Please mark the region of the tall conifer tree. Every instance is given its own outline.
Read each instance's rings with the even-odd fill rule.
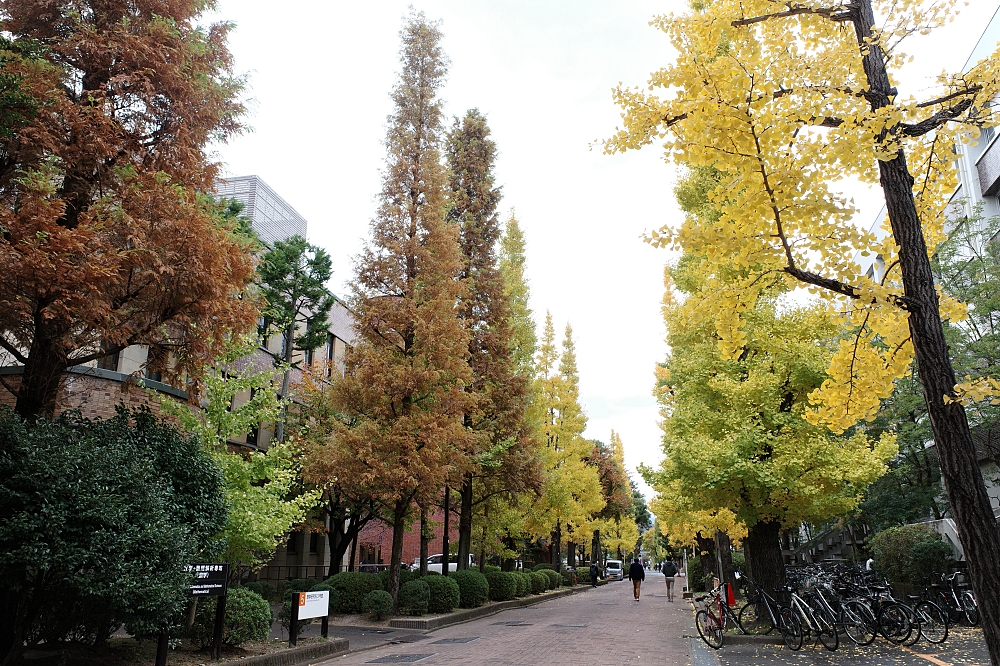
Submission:
[[[461,119],[456,119],[446,144],[451,204],[448,217],[458,227],[464,262],[462,274],[467,290],[461,304],[461,312],[469,337],[469,361],[473,377],[467,389],[473,398],[464,419],[476,446],[470,452],[475,456],[461,481],[458,569],[468,568],[474,506],[502,493],[522,490],[531,484],[533,470],[530,446],[530,429],[525,418],[530,378],[518,374],[509,340],[512,332],[509,301],[500,269],[497,252],[501,229],[497,208],[501,195],[493,174],[496,146],[485,118],[477,109],[472,109]],[[483,487],[489,481],[489,490]]]
[[[372,495],[384,505],[393,528],[388,591],[396,598],[405,526],[415,500],[427,501],[442,488],[448,475],[460,474],[467,435],[462,422],[469,400],[464,387],[472,380],[467,360],[469,341],[457,307],[464,297],[463,266],[457,226],[445,222],[447,174],[441,160],[442,114],[437,92],[443,84],[448,62],[440,46],[442,35],[437,23],[428,21],[422,13],[412,13],[401,29],[401,77],[392,92],[395,109],[388,119],[387,158],[378,210],[371,224],[371,238],[356,261],[356,274],[351,286],[351,306],[356,314],[358,341],[346,356],[347,376],[334,381],[333,394],[344,419],[338,423],[326,453],[338,474],[368,481]]]

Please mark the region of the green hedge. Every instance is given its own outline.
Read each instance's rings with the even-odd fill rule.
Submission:
[[[541,594],[549,588],[549,577],[540,571],[534,571],[527,574],[530,576],[533,594]]]
[[[524,597],[531,593],[532,585],[530,575],[522,571],[517,572],[513,572],[515,576],[514,580],[515,580],[517,586],[516,597]]]
[[[237,646],[249,642],[259,642],[267,639],[273,620],[270,604],[258,594],[244,587],[230,590],[227,596],[225,612],[223,640],[224,644]],[[214,635],[216,598],[203,598],[199,600],[194,624],[190,631],[190,637],[202,647],[206,647],[212,643]]]
[[[448,613],[460,605],[461,597],[458,583],[451,576],[435,575],[429,575],[421,578],[429,586],[429,603],[428,610],[432,613]]]
[[[570,586],[574,585],[574,579],[577,575],[576,572],[566,571],[564,570],[561,575],[562,575],[562,585],[569,587]]]
[[[548,563],[540,563],[535,565],[532,569],[532,571],[553,570],[553,566]]]
[[[918,585],[931,582],[950,569],[952,562],[952,550],[939,534],[923,525],[906,525],[885,530],[873,536],[870,543],[876,570],[883,574],[893,583],[901,583]]]
[[[476,569],[469,569],[450,573],[449,576],[453,578],[458,585],[460,593],[460,605],[464,608],[475,608],[484,604],[489,598],[489,586],[486,577]]]
[[[400,587],[398,598],[399,605],[407,610],[410,615],[419,616],[428,612],[430,597],[430,587],[425,579],[414,579],[408,581]]]
[[[362,610],[367,613],[370,613],[374,619],[380,620],[387,616],[391,613],[393,604],[392,596],[388,592],[378,589],[370,592],[365,596],[362,602]]]
[[[489,587],[489,598],[494,601],[505,601],[514,599],[517,595],[518,587],[517,574],[512,572],[492,571],[486,572],[486,577]]]
[[[400,588],[408,582],[417,578],[419,574],[415,572],[405,569],[401,569],[399,575],[399,584]],[[377,576],[380,579],[381,589],[388,591],[388,586],[389,572],[387,569],[378,573]]]
[[[583,584],[590,584],[591,580],[589,567],[587,568],[581,568],[577,569],[576,574],[578,583]]]
[[[245,585],[246,589],[256,593],[266,600],[272,599],[276,595],[276,590],[274,585],[267,581],[255,581]]]
[[[356,572],[341,572],[327,579],[326,583],[338,592],[338,602],[337,611],[343,613],[359,613],[363,612],[362,602],[370,592],[382,589],[381,582],[378,576],[372,574]]]
[[[541,570],[538,572],[547,576],[549,580],[549,589],[555,589],[559,587],[562,582],[562,575],[554,570]]]

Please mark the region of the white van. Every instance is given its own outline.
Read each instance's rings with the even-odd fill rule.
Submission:
[[[443,573],[443,554],[435,554],[428,556],[428,572]],[[452,572],[457,570],[457,555],[453,555],[448,565],[448,571]],[[420,566],[420,557],[413,559],[412,570],[419,570]],[[470,553],[469,558],[469,568],[473,567],[475,564],[474,558]]]
[[[623,564],[621,560],[614,560],[610,559],[606,561],[605,570],[605,578],[609,580],[616,580],[620,581],[624,579],[623,570]]]

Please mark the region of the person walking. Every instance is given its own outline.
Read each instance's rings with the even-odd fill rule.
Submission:
[[[676,565],[673,560],[667,560],[662,565],[661,570],[665,577],[668,602],[673,602],[673,588],[674,578],[678,572]]]
[[[598,566],[596,561],[592,561],[590,565],[590,578],[591,586],[596,588],[598,577]]]
[[[629,578],[633,583],[634,600],[638,601],[640,596],[640,589],[641,583],[644,579],[645,575],[643,566],[640,562],[639,558],[636,557],[630,566],[629,573]]]

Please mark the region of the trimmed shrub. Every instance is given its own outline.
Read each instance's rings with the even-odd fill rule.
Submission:
[[[687,581],[690,591],[695,592],[702,592],[706,591],[704,577],[705,577],[700,558],[694,557],[688,559],[687,570]]]
[[[534,571],[527,574],[530,576],[533,594],[540,594],[548,589],[549,585],[549,578],[543,573],[539,571]]]
[[[367,613],[370,613],[374,619],[380,620],[391,614],[393,602],[392,597],[388,592],[378,589],[367,594],[362,601],[362,610]]]
[[[942,536],[923,525],[908,525],[887,529],[875,535],[870,542],[876,570],[887,577],[892,583],[922,584],[938,577],[949,570],[953,554],[950,546],[942,540]]]
[[[453,578],[458,585],[460,593],[460,604],[462,608],[475,608],[484,604],[489,598],[489,586],[486,577],[476,569],[469,569],[450,573],[449,577]]]
[[[426,580],[417,578],[409,581],[402,585],[399,591],[398,599],[400,606],[406,609],[410,615],[417,616],[425,614],[428,611],[430,598],[430,588]]]
[[[338,602],[337,611],[343,613],[358,613],[363,612],[362,603],[366,596],[373,591],[381,590],[381,582],[378,576],[372,574],[356,572],[341,572],[329,578],[325,582],[338,592]]]
[[[273,620],[270,604],[258,594],[245,587],[229,590],[226,602],[223,638],[224,644],[237,646],[249,642],[266,640]],[[203,598],[199,600],[194,624],[190,631],[190,637],[202,647],[212,644],[214,634],[216,603],[216,598]]]
[[[489,598],[494,601],[504,601],[513,599],[517,596],[518,584],[516,577],[518,575],[512,572],[492,571],[486,573],[486,577],[489,587]]]
[[[553,566],[548,563],[537,563],[532,569],[532,571],[553,570]]]
[[[410,571],[410,570],[401,568],[399,574],[399,584],[400,588],[408,582],[419,577],[417,572]],[[381,589],[388,591],[388,585],[389,573],[388,569],[378,572],[377,576],[380,581]]]
[[[459,606],[461,599],[458,583],[451,576],[435,575],[429,575],[420,579],[428,584],[429,590],[429,603],[428,610],[432,613],[447,613]]]
[[[246,589],[256,593],[266,600],[272,599],[275,595],[276,591],[274,585],[267,581],[255,581],[245,585]]]
[[[591,580],[589,567],[585,568],[581,568],[577,569],[576,574],[578,583],[583,584],[590,584]]]
[[[523,597],[531,592],[531,583],[529,575],[520,571],[518,572],[513,572],[515,577],[514,579],[517,586],[516,597]]]
[[[483,573],[488,574],[491,572],[500,572],[501,568],[497,566],[493,565],[485,565],[483,568]]]
[[[569,587],[575,585],[576,572],[572,571],[568,571],[564,570],[561,574],[562,580],[562,585]]]
[[[554,570],[541,570],[538,572],[547,576],[549,585],[548,586],[549,589],[556,589],[562,582],[562,575]]]

